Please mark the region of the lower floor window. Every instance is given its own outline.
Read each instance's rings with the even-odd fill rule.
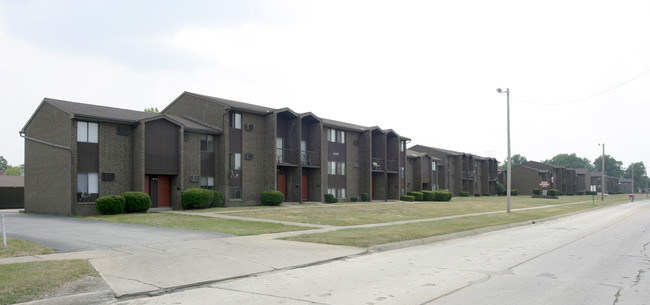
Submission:
[[[203,176],[201,177],[200,178],[200,185],[202,189],[214,190],[214,178],[212,177]]]
[[[98,194],[98,173],[77,173],[77,193],[84,194]]]
[[[343,199],[346,198],[346,189],[344,188],[328,188],[328,193],[334,195],[335,197],[339,199]]]
[[[231,187],[230,190],[230,199],[241,199],[241,195],[242,191],[241,187]]]

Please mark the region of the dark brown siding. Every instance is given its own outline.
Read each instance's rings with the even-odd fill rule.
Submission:
[[[179,127],[168,121],[162,119],[146,123],[145,131],[146,135],[145,140],[145,170],[147,174],[174,175],[178,174],[179,170]]]
[[[99,172],[99,145],[96,143],[89,143],[79,142],[77,145],[77,153],[78,159],[77,168],[78,172]]]

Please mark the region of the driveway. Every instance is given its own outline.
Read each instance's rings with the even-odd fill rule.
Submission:
[[[112,223],[73,217],[39,214],[27,214],[4,210],[0,210],[0,214],[5,214],[5,224],[8,237],[39,243],[48,246],[58,252],[74,252],[90,250],[97,250],[165,243],[215,239],[234,236],[229,234],[181,229],[177,229],[130,224]]]

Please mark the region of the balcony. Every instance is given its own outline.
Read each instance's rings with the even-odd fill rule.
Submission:
[[[307,151],[301,151],[301,163],[303,166],[314,167],[318,167],[322,164],[320,158],[321,154],[319,152]]]
[[[299,162],[299,151],[295,149],[289,149],[277,148],[276,151],[276,163],[279,165],[290,165],[297,166]]]
[[[372,158],[372,170],[375,171],[384,171],[385,167],[384,160],[383,158]]]

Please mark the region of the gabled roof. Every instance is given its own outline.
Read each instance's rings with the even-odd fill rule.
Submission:
[[[472,157],[476,159],[485,160],[493,159],[495,158],[483,157],[475,154],[459,152],[450,150],[432,147],[420,145],[415,145],[408,149],[417,151],[426,152],[430,154],[435,151],[442,153],[449,156],[458,156],[467,155]]]
[[[22,130],[22,133],[45,102],[54,106],[69,114],[71,119],[85,120],[92,121],[135,125],[144,122],[159,119],[166,119],[191,131],[210,133],[222,133],[219,128],[201,123],[184,117],[157,113],[153,113],[103,106],[73,102],[49,98],[45,98]]]
[[[225,99],[204,95],[185,91],[175,100],[170,105],[180,98],[184,95],[189,95],[209,101],[220,105],[226,108],[229,108],[238,111],[250,112],[252,113],[265,115],[272,113],[277,109],[257,105],[241,102]]]
[[[440,159],[432,156],[425,152],[419,152],[407,149],[407,158],[421,158],[426,156],[428,157],[432,160],[438,161],[442,161]]]
[[[330,127],[334,127],[358,132],[363,132],[367,130],[367,127],[362,126],[344,122],[328,119],[322,118],[323,125]]]
[[[517,168],[521,168],[526,169],[540,173],[549,173],[552,171],[545,169],[541,169],[528,166],[522,165],[517,166],[513,167],[513,170]]]

